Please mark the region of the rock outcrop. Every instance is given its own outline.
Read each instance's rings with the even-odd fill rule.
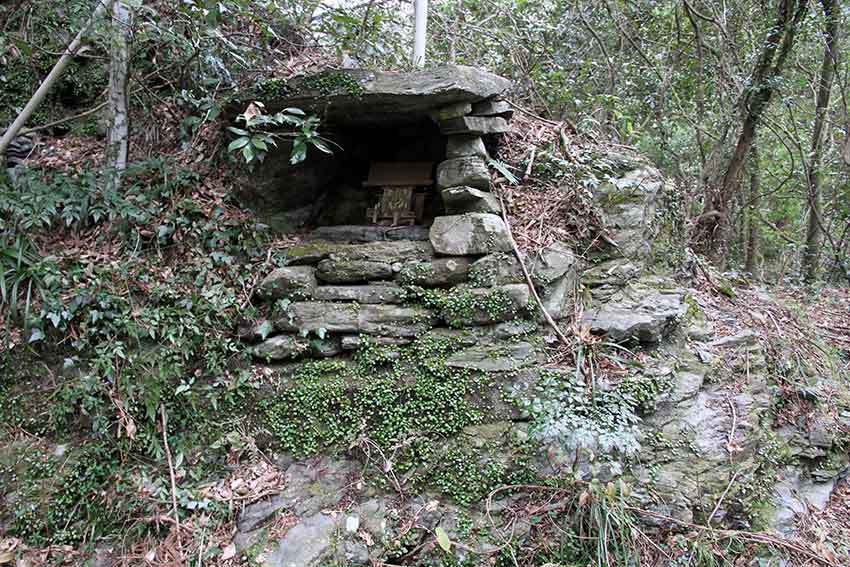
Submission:
[[[242,333],[259,363],[273,362],[282,379],[275,395],[288,402],[275,426],[289,444],[303,436],[334,440],[340,455],[296,461],[288,467],[289,482],[280,494],[245,508],[238,525],[240,546],[260,540],[272,515],[294,515],[294,527],[267,545],[266,566],[368,565],[435,547],[435,529],[464,544],[450,549],[456,560],[496,554],[508,539],[518,541],[534,533],[531,519],[514,512],[521,496],[493,490],[504,485],[578,479],[577,490],[605,487],[607,495],[623,482],[645,533],[684,531],[692,524],[793,533],[797,516],[825,506],[839,479],[850,470],[841,435],[850,429],[850,410],[818,410],[805,419],[776,421],[776,407],[789,385],[773,376],[778,362],[757,328],[731,329],[733,316],[709,317],[704,312],[705,289],[653,262],[664,193],[671,188],[656,169],[637,159],[610,155],[608,177],[592,191],[610,243],[580,256],[566,241],[555,241],[523,259],[530,280],[554,320],[570,320],[577,345],[569,354],[544,324],[508,236],[499,201],[491,192],[482,135],[503,131],[511,106],[482,92],[483,101],[467,94],[425,110],[446,134],[446,159],[436,170],[444,208],[429,228],[325,227],[282,253],[286,265],[271,272],[258,286],[257,297],[271,323],[257,324]],[[802,399],[826,399],[840,387],[812,371],[806,379],[818,386],[798,394]],[[551,507],[568,510],[577,497],[574,493]],[[362,472],[379,474],[380,483]]]

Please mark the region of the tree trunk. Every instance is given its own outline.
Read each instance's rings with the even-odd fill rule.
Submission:
[[[95,23],[106,10],[109,0],[101,0],[87,22],[67,48],[23,109],[0,139],[0,156],[4,155],[11,142],[44,99],[48,92],[61,76],[67,66],[83,44],[83,39]]]
[[[818,91],[816,99],[816,114],[812,134],[811,150],[809,156],[809,162],[806,167],[808,186],[808,201],[809,207],[806,238],[802,262],[802,275],[807,282],[813,282],[818,276],[822,236],[822,218],[820,176],[820,165],[822,150],[823,131],[829,104],[838,52],[838,42],[837,31],[839,18],[837,0],[821,0],[826,20],[824,32],[825,44]]]
[[[418,68],[424,68],[426,60],[426,42],[428,9],[428,0],[415,0],[414,5],[415,16],[414,29],[414,42],[413,65]]]
[[[778,0],[776,21],[769,31],[752,76],[751,85],[742,98],[741,107],[743,114],[742,123],[733,154],[718,171],[711,174],[706,193],[706,200],[703,213],[697,220],[695,236],[697,249],[708,256],[714,263],[721,265],[725,264],[730,228],[730,206],[739,189],[742,170],[762,117],[776,90],[785,62],[793,47],[795,37],[808,8],[808,0]]]
[[[133,15],[131,10],[124,0],[112,0],[112,29],[110,47],[108,106],[109,126],[107,131],[106,156],[109,169],[107,176],[107,188],[116,191],[120,189],[121,178],[127,166],[128,154],[129,125],[127,88],[129,72],[130,49]]]
[[[757,146],[753,145],[750,150],[748,165],[750,176],[750,189],[747,204],[747,234],[744,271],[755,275],[758,261],[760,242],[760,234],[759,227],[761,222],[759,213],[761,200],[760,189],[760,167]]]

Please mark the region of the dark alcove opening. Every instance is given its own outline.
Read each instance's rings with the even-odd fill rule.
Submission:
[[[329,125],[322,134],[341,147],[334,147],[333,164],[326,164],[334,170],[333,176],[316,192],[312,215],[308,222],[310,226],[358,225],[373,224],[366,212],[378,204],[382,191],[379,187],[368,187],[363,185],[369,178],[371,165],[376,163],[427,162],[428,177],[433,181],[429,186],[418,186],[416,192],[424,202],[415,224],[429,226],[435,217],[441,214],[443,209],[440,197],[434,186],[437,164],[445,159],[446,143],[436,124],[426,118],[418,122],[393,126],[387,125],[363,126]]]

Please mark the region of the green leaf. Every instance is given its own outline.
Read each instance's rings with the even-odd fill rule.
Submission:
[[[261,340],[265,340],[268,336],[274,330],[274,326],[272,322],[266,319],[258,328],[258,332],[261,338]]]
[[[294,107],[287,107],[289,108],[285,108],[282,112],[286,114],[293,114],[301,116],[306,116],[306,114],[302,109]]]
[[[489,165],[498,171],[510,184],[515,185],[519,184],[519,180],[512,174],[505,163],[495,159],[489,159]]]
[[[450,552],[452,544],[446,532],[443,528],[439,526],[435,528],[435,533],[438,545],[446,552]]]
[[[244,137],[243,138],[239,138],[230,143],[228,147],[228,151],[232,152],[244,147],[248,144],[250,138]]]
[[[240,136],[250,136],[250,132],[246,131],[246,130],[234,127],[228,127],[228,130],[233,133]]]
[[[291,155],[290,163],[293,165],[303,162],[306,158],[307,152],[307,147],[304,141],[300,139],[296,139],[293,144]]]

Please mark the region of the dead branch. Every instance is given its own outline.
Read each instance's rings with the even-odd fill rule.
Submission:
[[[545,319],[561,342],[567,346],[571,346],[571,342],[561,330],[543,305],[542,301],[539,296],[513,236],[504,201],[500,193],[499,197],[502,210],[502,215],[507,231],[507,235],[514,253],[518,261],[527,284],[536,303],[543,314]]]
[[[173,465],[172,457],[167,437],[167,416],[164,404],[160,404],[160,412],[162,428],[162,434],[165,452],[169,469],[171,488],[171,492],[173,511],[177,534],[178,547],[182,548],[182,542],[181,542],[179,514],[177,500],[177,492],[175,471]]]

